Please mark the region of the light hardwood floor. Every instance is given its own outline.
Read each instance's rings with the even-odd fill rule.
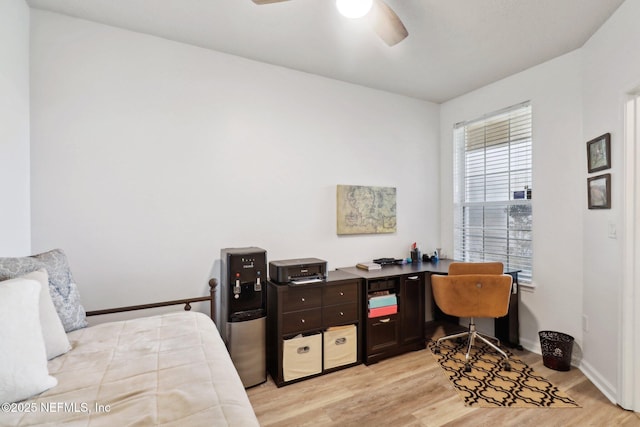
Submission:
[[[247,390],[251,403],[262,426],[418,426],[590,426],[640,426],[640,413],[626,411],[613,404],[575,367],[567,372],[554,371],[544,366],[540,355],[524,351],[511,350],[538,373],[548,379],[580,404],[581,408],[552,409],[488,408],[467,408],[429,351],[425,349],[388,359],[369,366],[361,365],[279,388],[271,380]]]

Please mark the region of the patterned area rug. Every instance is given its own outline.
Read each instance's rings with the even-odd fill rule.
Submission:
[[[428,347],[462,398],[466,406],[489,407],[515,407],[519,408],[552,407],[560,408],[581,407],[575,401],[547,380],[536,373],[518,358],[507,352],[510,358],[511,371],[504,371],[500,363],[502,357],[489,347],[477,342],[471,353],[472,372],[464,372],[464,366],[466,347],[466,342],[458,343],[454,340],[443,342],[440,347],[441,354],[434,354],[435,341],[429,341]]]

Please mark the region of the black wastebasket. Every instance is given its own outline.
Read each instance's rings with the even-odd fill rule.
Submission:
[[[552,331],[540,331],[539,336],[542,352],[544,366],[559,371],[566,371],[570,370],[572,350],[574,338],[571,336],[563,333]]]

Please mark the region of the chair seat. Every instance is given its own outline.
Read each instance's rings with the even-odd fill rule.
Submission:
[[[445,340],[467,337],[467,349],[465,357],[465,371],[470,371],[471,367],[469,362],[471,350],[476,340],[480,340],[494,349],[503,356],[505,370],[510,370],[508,355],[499,348],[500,343],[498,339],[482,335],[476,331],[475,319],[480,317],[489,318],[501,317],[508,314],[512,285],[512,276],[503,274],[503,263],[451,263],[448,275],[432,275],[431,280],[434,299],[438,307],[446,314],[451,316],[471,318],[467,332],[446,336],[437,340],[435,351],[438,352],[440,343]],[[492,344],[491,339],[496,341],[497,345]]]

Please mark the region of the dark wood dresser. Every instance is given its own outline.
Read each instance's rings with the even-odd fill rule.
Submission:
[[[339,270],[329,272],[326,282],[301,285],[278,284],[271,281],[267,282],[267,368],[276,385],[280,386],[358,364],[362,362],[361,349],[362,336],[361,313],[361,297],[362,279],[355,275]]]

